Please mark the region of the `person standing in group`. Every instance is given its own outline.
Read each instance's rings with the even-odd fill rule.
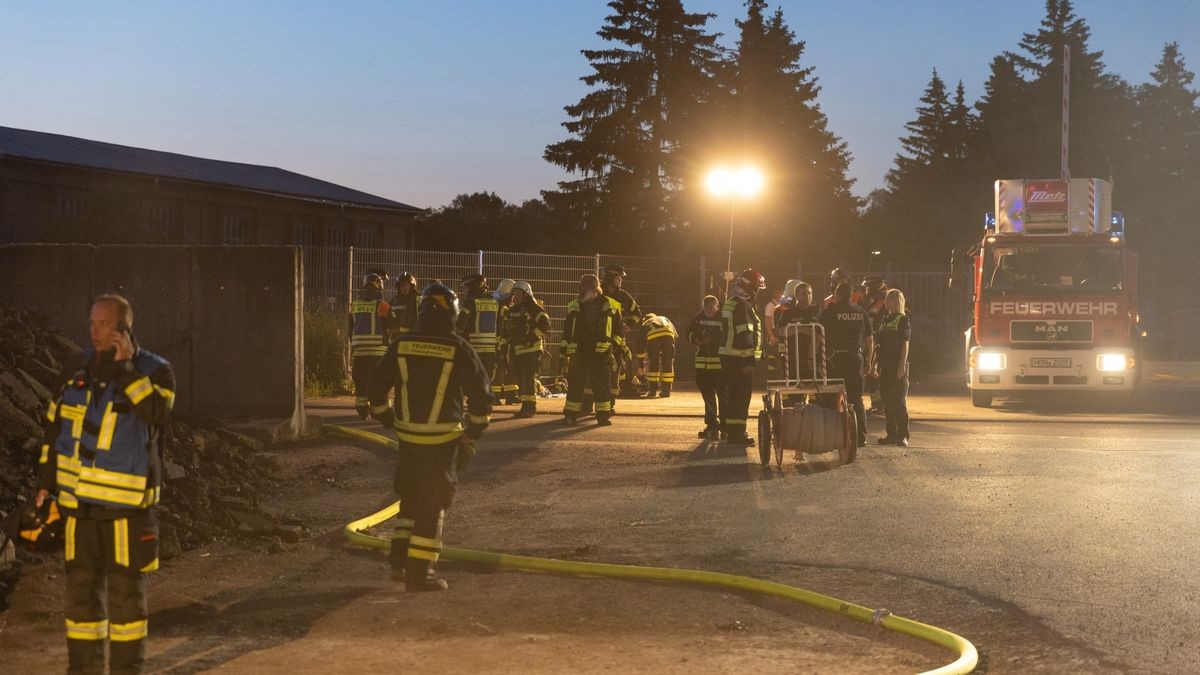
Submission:
[[[747,434],[746,428],[752,394],[755,363],[762,358],[762,325],[754,304],[757,293],[765,287],[764,276],[752,269],[746,269],[737,276],[731,296],[724,303],[721,314],[722,328],[722,343],[718,351],[720,359],[723,386],[725,391],[725,405],[722,411],[722,430],[728,443],[745,446],[754,446],[754,439]]]
[[[513,417],[519,418],[530,418],[536,414],[537,380],[544,343],[544,335],[551,328],[548,315],[536,300],[531,285],[526,281],[517,281],[513,288],[513,303],[507,312],[504,331],[511,366],[515,367],[518,377],[521,408]]]
[[[627,344],[627,336],[638,328],[643,318],[643,314],[634,297],[622,288],[627,274],[623,266],[614,264],[604,267],[602,290],[605,295],[617,301],[621,308],[623,323],[621,333],[618,337],[618,349],[622,355],[619,365],[620,371],[614,374],[612,382],[618,396],[638,399],[640,395],[637,385],[637,375],[640,368],[640,362]],[[638,353],[641,353],[641,345],[637,344]]]
[[[457,330],[469,343],[478,355],[491,381],[494,400],[498,398],[495,386],[500,305],[488,291],[487,280],[482,274],[472,273],[462,278],[460,287],[464,294],[457,323]]]
[[[390,309],[388,325],[388,341],[401,334],[411,332],[415,326],[417,315],[417,308],[420,296],[417,287],[417,280],[411,272],[403,271],[396,279],[395,283],[396,293],[388,302]]]
[[[372,371],[386,350],[388,328],[391,315],[391,306],[382,300],[383,280],[378,274],[371,272],[365,275],[358,299],[350,304],[348,326],[352,362],[351,375],[355,390],[355,409],[361,421],[369,417],[369,406],[367,394],[367,385]]]
[[[148,627],[146,575],[158,569],[158,522],[154,507],[160,500],[164,428],[174,403],[175,378],[168,361],[140,347],[132,336],[133,307],[119,295],[101,295],[91,306],[89,331],[92,345],[81,354],[81,364],[68,366],[59,377],[60,391],[48,408],[38,469],[36,505],[39,509],[53,493],[66,520],[64,533],[66,580],[65,619],[70,673],[104,673],[106,646],[112,673],[129,673],[142,671]]]
[[[867,313],[876,331],[885,312],[885,298],[888,288],[882,276],[878,275],[869,275],[864,278],[860,287],[860,304]],[[870,363],[870,369],[871,373],[864,382],[864,394],[870,396],[870,404],[867,408],[867,414],[882,415],[884,408],[883,397],[880,391],[877,363]]]
[[[837,287],[843,283],[849,284],[851,280],[850,274],[844,269],[839,267],[831,270],[830,274],[828,295],[823,302],[823,308],[827,308],[831,306],[835,303],[835,292]],[[856,305],[860,304],[862,297],[858,291],[851,289],[851,297],[850,302]]]
[[[502,279],[497,285],[496,290],[492,292],[492,296],[497,302],[499,306],[498,321],[500,328],[497,344],[496,369],[495,377],[492,382],[492,389],[494,400],[494,405],[499,405],[502,401],[506,406],[518,403],[519,389],[516,366],[510,362],[507,339],[504,330],[508,311],[512,304],[512,292],[516,282],[511,279]]]
[[[392,342],[368,383],[372,414],[384,426],[395,431],[399,440],[394,489],[401,501],[389,554],[393,580],[405,582],[407,592],[446,590],[448,584],[433,573],[442,548],[442,529],[445,510],[451,506],[457,487],[457,474],[465,470],[476,453],[476,443],[489,423],[491,404],[490,381],[476,353],[455,330],[459,307],[455,292],[436,282],[422,292],[415,329]],[[394,403],[389,406],[389,395],[395,389]]]
[[[797,281],[793,291],[793,299],[785,310],[777,316],[775,329],[779,340],[783,345],[780,350],[785,370],[789,376],[798,375],[800,379],[810,379],[818,377],[822,374],[813,370],[813,347],[810,341],[817,339],[816,358],[818,371],[823,371],[825,360],[825,343],[810,330],[800,330],[795,341],[789,339],[786,328],[789,324],[798,323],[810,324],[819,322],[821,309],[814,301],[812,286],[805,282]]]
[[[782,305],[786,289],[786,283],[784,287],[775,292],[772,298],[768,300],[764,308],[763,317],[763,323],[766,328],[765,333],[766,338],[765,353],[767,364],[767,375],[768,381],[779,377],[781,361],[780,355],[781,351],[774,328],[776,320],[776,313]]]
[[[585,390],[591,390],[598,425],[610,425],[613,414],[612,395],[609,385],[611,374],[615,368],[614,335],[620,328],[620,305],[614,300],[602,294],[598,277],[591,274],[581,276],[577,298],[568,302],[566,319],[564,323],[561,355],[566,361],[565,369],[568,388],[564,411],[566,424],[575,425],[582,411]]]
[[[825,330],[827,346],[830,351],[829,362],[832,377],[841,379],[845,382],[847,400],[854,412],[857,423],[857,441],[859,448],[866,443],[866,421],[862,395],[864,380],[873,357],[874,344],[871,321],[863,307],[852,303],[852,287],[847,281],[837,285],[834,295],[835,303],[821,312],[820,321]]]
[[[911,324],[906,312],[906,302],[904,294],[899,290],[894,288],[887,291],[885,298],[885,311],[877,330],[878,373],[880,390],[883,400],[886,419],[886,435],[878,440],[880,444],[895,444],[906,447],[909,443],[909,418],[907,404],[907,396],[909,385],[909,348],[911,337]]]
[[[705,428],[698,433],[699,438],[713,440],[719,439],[721,429],[720,422],[725,396],[721,380],[721,362],[719,354],[722,334],[722,323],[720,315],[720,302],[715,295],[708,295],[703,298],[701,311],[691,318],[686,330],[688,340],[695,348],[694,366],[696,381],[704,402]]]
[[[674,363],[678,334],[673,324],[667,317],[647,312],[642,324],[645,334],[646,349],[648,356],[647,378],[649,383],[648,398],[670,397],[675,375]]]

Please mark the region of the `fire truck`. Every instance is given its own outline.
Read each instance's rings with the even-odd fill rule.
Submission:
[[[1125,245],[1124,218],[1111,208],[1111,185],[1102,179],[1034,180],[1019,179],[995,181],[995,212],[986,214],[982,240],[963,255],[956,255],[951,276],[951,285],[969,287],[973,298],[973,325],[964,333],[968,384],[975,407],[991,407],[994,397],[1038,390],[1060,391],[1073,390],[1132,392],[1141,378],[1141,336],[1136,295],[1137,255]]]

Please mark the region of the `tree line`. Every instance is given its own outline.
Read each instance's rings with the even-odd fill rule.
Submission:
[[[424,218],[422,244],[431,248],[512,248],[516,231],[524,249],[566,253],[608,252],[647,255],[716,254],[724,249],[730,213],[705,192],[704,172],[718,160],[743,157],[760,165],[771,178],[769,195],[738,205],[738,253],[770,255],[783,242],[805,242],[806,257],[861,260],[869,250],[881,249],[892,262],[944,264],[951,248],[978,240],[984,212],[992,210],[992,183],[996,178],[1058,177],[1063,47],[1071,49],[1070,169],[1073,176],[1106,178],[1115,184],[1115,207],[1126,213],[1130,240],[1153,265],[1143,265],[1142,288],[1162,300],[1164,310],[1188,304],[1183,294],[1170,292],[1188,281],[1189,255],[1200,247],[1200,116],[1194,82],[1176,43],[1166,44],[1144,83],[1133,85],[1108,70],[1085,22],[1069,0],[1045,0],[1045,17],[1010,50],[993,57],[982,97],[969,102],[962,81],[950,86],[933,67],[884,186],[861,200],[851,192],[850,149],[831,129],[819,102],[818,75],[805,59],[805,44],[790,27],[781,9],[771,9],[765,0],[747,0],[732,49],[707,27],[714,14],[688,12],[681,0],[613,0],[599,35],[605,47],[583,51],[591,70],[581,78],[589,90],[580,100],[565,107],[565,139],[545,147],[544,158],[570,175],[539,198],[515,206],[489,193],[464,194]]]

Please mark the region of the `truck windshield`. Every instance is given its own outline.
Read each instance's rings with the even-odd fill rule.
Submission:
[[[1034,290],[1072,292],[1118,291],[1122,289],[1122,280],[1120,252],[1116,247],[1099,245],[1042,244],[1038,245],[995,246],[985,249],[983,288],[1004,291],[1029,291]]]

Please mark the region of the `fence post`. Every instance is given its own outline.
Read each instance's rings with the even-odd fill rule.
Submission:
[[[599,279],[600,275],[600,254],[596,253],[594,256],[594,273]]]
[[[477,270],[478,274],[483,275],[484,271],[484,251],[479,249],[478,254],[478,268]]]
[[[353,264],[354,264],[354,246],[349,246],[347,250],[348,251],[347,262],[347,279],[348,283],[347,290],[347,307],[353,301],[355,284]]]

